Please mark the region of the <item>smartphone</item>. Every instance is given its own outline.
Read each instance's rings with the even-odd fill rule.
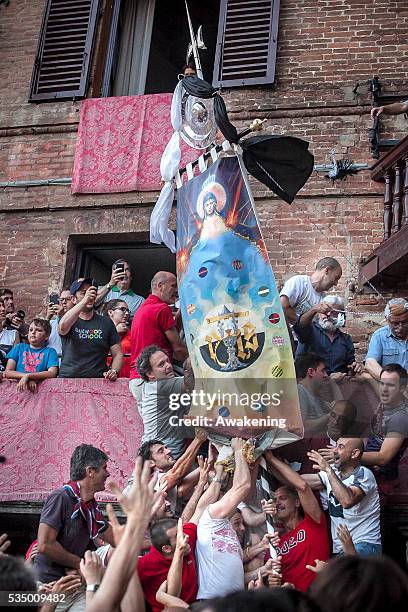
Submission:
[[[92,279],[92,286],[96,288],[97,290],[98,288],[98,281],[96,279]]]
[[[59,295],[56,293],[51,293],[49,296],[49,303],[53,304],[54,305],[58,305],[59,303]]]
[[[115,271],[124,274],[125,268],[125,264],[124,262],[120,262],[115,265]]]

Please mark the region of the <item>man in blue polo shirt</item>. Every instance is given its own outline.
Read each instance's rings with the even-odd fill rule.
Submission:
[[[107,284],[98,288],[97,298],[95,304],[98,306],[113,299],[119,299],[127,303],[130,311],[131,319],[137,310],[145,300],[142,296],[138,295],[130,288],[132,280],[132,275],[130,267],[127,261],[123,259],[119,259],[112,264],[112,274],[111,278]]]
[[[381,373],[384,366],[397,363],[408,371],[408,302],[403,298],[394,298],[389,301],[385,308],[384,314],[388,324],[375,331],[372,336],[369,345],[366,360],[366,369],[376,380],[380,380]]]

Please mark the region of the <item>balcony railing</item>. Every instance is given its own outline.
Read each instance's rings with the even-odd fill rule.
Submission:
[[[385,185],[384,192],[384,240],[388,240],[392,235],[398,232],[406,226],[408,226],[408,135],[396,146],[392,149],[371,168],[371,178],[375,181],[384,181]]]

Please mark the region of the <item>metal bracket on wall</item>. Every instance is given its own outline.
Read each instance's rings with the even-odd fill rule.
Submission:
[[[380,126],[379,117],[376,117],[373,121],[373,125],[368,131],[368,136],[370,143],[370,151],[372,155],[373,159],[379,159],[380,153],[379,148],[380,144],[379,137],[379,128]],[[369,89],[371,96],[371,104],[372,108],[376,107],[380,105],[379,99],[382,91],[382,86],[377,76],[374,76],[373,79],[369,80]]]

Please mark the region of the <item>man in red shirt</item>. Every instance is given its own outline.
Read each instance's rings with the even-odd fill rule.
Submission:
[[[280,481],[286,483],[274,492],[274,498],[276,502],[276,520],[282,527],[280,544],[276,551],[282,558],[282,582],[292,583],[298,590],[307,591],[317,574],[306,566],[314,566],[315,560],[326,561],[329,557],[329,540],[325,517],[311,488],[290,466],[276,458],[271,451],[266,451],[265,457],[271,471]]]
[[[167,578],[176,546],[177,530],[177,520],[164,518],[152,524],[150,534],[152,544],[149,553],[139,559],[137,569],[145,597],[153,612],[159,612],[164,607],[156,601],[156,594],[160,586]],[[197,524],[190,522],[183,525],[183,531],[188,537],[188,543],[185,549],[182,569],[180,598],[184,601],[191,603],[196,599],[198,585],[197,580],[197,573],[194,559],[197,534]]]
[[[169,305],[174,303],[178,296],[177,280],[174,274],[161,271],[156,273],[151,282],[151,294],[139,308],[134,316],[131,329],[131,368],[130,379],[139,378],[136,368],[136,360],[145,347],[153,344],[158,346],[169,356],[170,360],[174,358],[183,362],[188,356],[187,349],[181,340],[176,327],[176,322]]]
[[[177,546],[177,520],[165,518],[153,523],[150,528],[150,534],[152,545],[148,553],[138,560],[137,570],[146,600],[151,608],[152,612],[160,612],[164,608],[156,599],[156,593],[164,581],[169,580],[167,587],[169,594],[178,596],[187,603],[192,603],[197,597],[198,586],[197,573],[195,561],[195,552],[197,536],[197,525],[205,509],[218,499],[220,493],[223,467],[219,465],[215,477],[203,495],[195,500],[196,507],[191,509],[193,514],[190,520],[182,526],[183,533],[188,536],[188,540],[182,552],[183,556],[181,576],[181,590],[176,593],[171,591],[175,584],[170,585],[170,579],[169,572]],[[191,496],[191,504],[196,493]]]

